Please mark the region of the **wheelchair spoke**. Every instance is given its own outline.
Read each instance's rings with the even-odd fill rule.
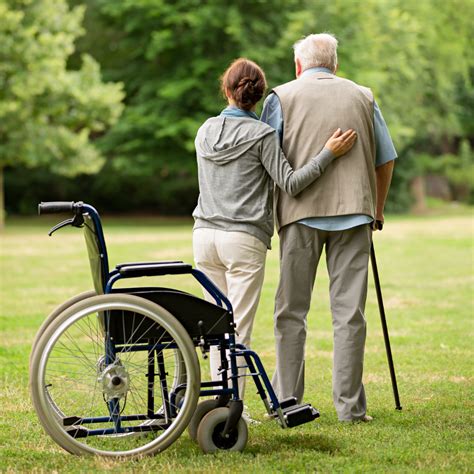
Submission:
[[[66,357],[70,357],[70,358],[75,360],[77,359],[77,355],[73,350],[73,349],[61,341],[58,343],[59,347],[55,347],[55,352],[58,352]],[[87,359],[88,363],[90,360],[88,357]]]
[[[83,357],[83,360],[90,364],[90,367],[93,368],[95,367],[93,362],[89,359],[83,351],[69,334],[66,333],[65,335],[72,344],[78,351]]]
[[[139,403],[135,406],[139,406],[143,409],[146,405],[146,402],[140,393],[140,392],[134,382],[131,382],[130,386],[131,388],[128,395],[130,395],[135,398],[139,400]]]
[[[92,348],[94,351],[94,355],[97,360],[99,357],[99,348],[102,349],[99,345],[98,333],[96,333],[97,338],[95,340],[92,336],[93,330],[91,326],[91,322],[90,319],[92,318],[85,318],[85,322],[87,326],[87,328],[81,328],[80,324],[77,325],[78,328],[82,333],[85,336],[92,342]],[[89,328],[89,331],[85,330]]]
[[[134,337],[141,326],[145,320],[145,318],[140,318],[140,322],[135,330],[133,330],[133,329],[135,326],[135,319],[136,313],[133,313],[133,319],[132,328],[132,332],[130,336],[126,341],[125,344],[128,345],[133,341]],[[125,319],[125,316],[123,312],[122,315],[122,319]]]
[[[94,404],[97,392],[98,384],[98,382],[96,378],[94,385],[94,388],[92,392],[92,395],[90,405],[88,412],[88,413],[92,413],[93,412]]]
[[[198,392],[189,390],[183,391],[179,409],[171,410],[176,418],[171,419],[168,410],[165,418],[165,406],[173,407],[169,398],[176,387],[187,380],[188,367],[199,375],[199,367],[193,343],[185,331],[173,329],[173,318],[166,314],[158,313],[154,304],[145,302],[146,312],[136,302],[139,298],[126,295],[103,295],[84,302],[82,312],[76,317],[73,310],[62,313],[58,319],[52,322],[51,337],[41,339],[37,354],[47,351],[44,357],[37,357],[44,370],[34,372],[43,374],[36,383],[37,393],[43,392],[42,398],[35,397],[35,404],[45,414],[40,418],[48,433],[67,449],[74,452],[85,451],[103,455],[112,452],[140,454],[163,449],[176,438],[176,429],[180,432],[186,428],[197,401]],[[119,301],[110,308],[97,304],[102,301]],[[106,346],[110,348],[110,357],[105,357]],[[106,326],[109,332],[104,332],[104,317]],[[182,350],[187,354],[182,360]],[[167,326],[161,325],[162,317]],[[149,357],[154,357],[154,363],[150,362]]]

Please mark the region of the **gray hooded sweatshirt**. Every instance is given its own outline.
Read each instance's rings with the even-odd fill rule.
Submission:
[[[209,119],[200,127],[195,140],[198,166],[198,176],[200,193],[197,205],[193,213],[195,221],[194,229],[205,228],[246,232],[258,238],[269,248],[274,227],[273,216],[273,182],[290,195],[294,197],[321,175],[326,167],[334,158],[333,152],[325,148],[307,164],[295,172],[282,152],[276,131],[268,125],[250,117],[233,117],[220,115]]]

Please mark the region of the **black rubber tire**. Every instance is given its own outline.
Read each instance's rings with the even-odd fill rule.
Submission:
[[[245,420],[241,418],[232,432],[225,438],[220,435],[226,423],[230,411],[228,407],[220,407],[211,411],[204,416],[198,428],[197,440],[200,447],[204,453],[212,453],[218,451],[243,451],[247,443],[248,437],[248,429]]]
[[[197,437],[198,429],[200,423],[205,415],[216,408],[217,408],[217,399],[208,399],[210,400],[205,400],[201,402],[197,405],[196,409],[187,428],[189,435],[192,440],[197,441]]]

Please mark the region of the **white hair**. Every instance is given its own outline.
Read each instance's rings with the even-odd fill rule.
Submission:
[[[321,34],[311,34],[296,42],[293,46],[295,56],[300,62],[303,70],[304,70],[314,67],[326,67],[332,71],[336,71],[337,61],[337,50],[338,42],[334,35],[327,33],[323,33]]]

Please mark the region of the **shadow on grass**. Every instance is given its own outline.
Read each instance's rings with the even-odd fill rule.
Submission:
[[[283,448],[290,451],[307,451],[309,450],[331,454],[338,452],[341,447],[332,439],[320,434],[312,433],[287,433],[268,438],[268,437],[258,439],[257,437],[250,439],[245,451],[246,453],[259,454],[268,454],[274,452],[281,453]]]

